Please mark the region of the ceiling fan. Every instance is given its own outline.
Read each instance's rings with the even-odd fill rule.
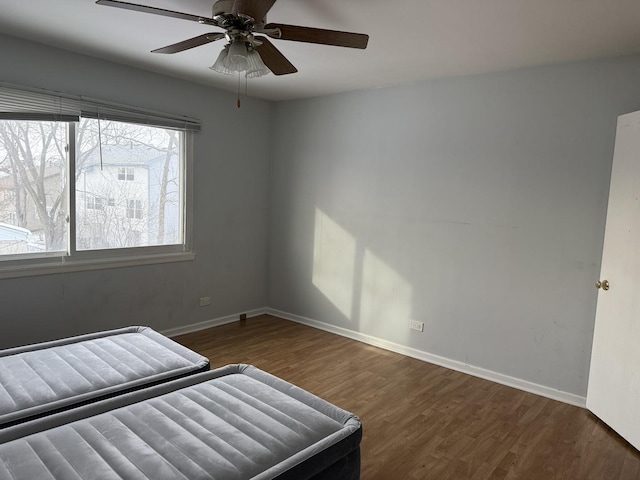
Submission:
[[[246,71],[247,76],[259,76],[270,71],[276,75],[284,75],[297,72],[296,67],[272,44],[268,38],[363,49],[367,46],[369,35],[274,23],[266,23],[266,15],[277,0],[219,0],[213,5],[211,18],[116,0],[96,0],[97,4],[197,22],[201,24],[221,28],[226,32],[207,33],[164,47],[151,51],[155,53],[171,54],[180,52],[225,38],[228,42],[212,69],[225,73]],[[252,62],[258,62],[258,67],[252,67]],[[262,34],[267,36],[257,36],[253,34]]]

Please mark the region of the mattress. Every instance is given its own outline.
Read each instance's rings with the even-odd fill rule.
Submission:
[[[47,479],[138,479],[143,480],[186,479],[190,480],[291,479],[301,480],[325,478],[354,480],[359,478],[361,423],[356,416],[280,379],[249,365],[231,365],[127,394],[8,428],[0,431],[0,479],[20,480]]]
[[[147,327],[129,327],[120,329],[90,334],[0,351],[0,429],[34,418],[135,389],[209,369],[209,360]]]

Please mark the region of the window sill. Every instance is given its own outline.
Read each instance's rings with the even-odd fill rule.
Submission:
[[[127,267],[150,265],[155,264],[193,261],[197,255],[193,252],[180,252],[176,253],[152,254],[131,256],[84,259],[79,260],[66,257],[54,257],[40,260],[34,263],[15,265],[0,265],[0,279],[56,274]]]

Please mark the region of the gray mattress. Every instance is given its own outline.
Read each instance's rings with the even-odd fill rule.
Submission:
[[[135,389],[206,370],[210,367],[208,359],[182,346],[147,327],[129,327],[0,351],[0,429],[34,418]]]
[[[357,417],[287,382],[248,365],[231,365],[211,371],[191,376],[0,430],[0,479],[20,480],[51,479],[154,479],[218,479],[313,479],[323,478],[355,480],[359,478],[361,425]]]

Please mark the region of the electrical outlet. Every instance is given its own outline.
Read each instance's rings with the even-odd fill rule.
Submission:
[[[210,305],[211,303],[211,297],[201,297],[199,303],[201,307]]]
[[[414,320],[410,320],[409,324],[409,328],[421,332],[425,331],[424,330],[424,323],[420,321]]]

